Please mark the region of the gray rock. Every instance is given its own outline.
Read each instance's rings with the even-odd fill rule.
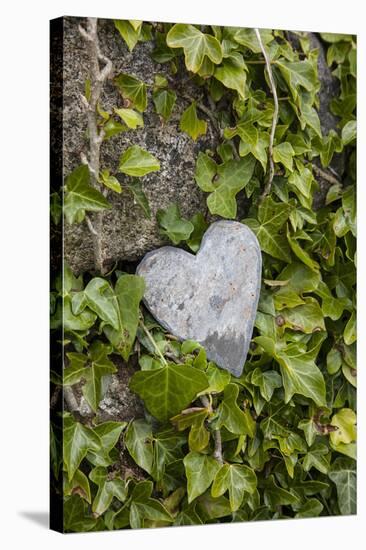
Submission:
[[[137,267],[137,274],[144,277],[146,284],[144,302],[152,314],[162,326],[181,340],[192,339],[198,341],[206,350],[208,358],[237,377],[241,375],[251,339],[258,301],[261,281],[261,254],[258,242],[252,231],[246,226],[238,222],[230,221],[220,221],[212,224],[203,237],[200,249],[195,256],[179,248],[167,246],[148,253]]]
[[[186,96],[198,97],[202,90],[178,73],[170,85],[177,92],[177,101],[171,119],[164,125],[155,111],[152,99],[152,88],[148,88],[148,108],[144,114],[144,127],[117,135],[104,142],[101,149],[101,168],[109,168],[113,171],[117,170],[120,156],[130,146],[136,144],[146,149],[160,160],[161,170],[141,178],[152,212],[151,220],[145,218],[141,208],[135,204],[131,194],[126,190],[120,195],[112,191],[108,192],[108,198],[113,208],[103,213],[102,247],[105,267],[112,266],[116,260],[137,261],[148,251],[166,243],[161,235],[155,218],[157,210],[175,202],[179,204],[182,215],[189,218],[206,207],[205,197],[196,184],[194,178],[195,160],[200,150],[213,149],[219,143],[217,134],[205,113],[199,112],[199,117],[207,120],[208,127],[207,134],[195,143],[188,135],[180,131],[179,123],[182,112],[190,103]],[[63,92],[63,169],[65,178],[80,162],[80,153],[88,153],[86,114],[83,110],[79,95],[84,93],[85,82],[88,77],[89,61],[84,40],[78,30],[78,24],[86,24],[83,18],[65,17],[64,22]],[[169,65],[158,64],[152,60],[151,55],[154,45],[151,41],[137,44],[131,54],[115,28],[112,20],[100,19],[97,24],[101,51],[111,59],[114,69],[114,76],[122,72],[130,73],[152,86],[155,74],[169,74]],[[92,239],[85,223],[65,226],[65,259],[75,273],[93,270],[94,262]],[[103,108],[110,111],[115,107],[121,107],[123,100],[112,81],[106,83],[101,103]],[[126,176],[118,175],[122,187]]]

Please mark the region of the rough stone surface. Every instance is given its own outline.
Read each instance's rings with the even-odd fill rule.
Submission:
[[[148,251],[166,243],[159,232],[155,216],[158,208],[165,208],[173,202],[178,202],[183,216],[190,217],[199,211],[204,211],[206,207],[204,195],[194,181],[195,160],[199,151],[215,147],[218,143],[218,136],[210,121],[204,113],[199,112],[199,117],[207,120],[208,128],[206,136],[199,138],[196,143],[186,134],[179,130],[179,122],[182,112],[191,102],[184,96],[200,97],[200,89],[187,79],[187,75],[179,70],[171,86],[177,93],[177,102],[171,118],[167,123],[163,124],[155,112],[151,95],[152,88],[148,88],[148,109],[143,115],[145,126],[113,137],[103,143],[101,151],[101,168],[109,168],[113,171],[117,170],[120,156],[130,145],[136,144],[148,150],[160,160],[161,171],[147,175],[141,180],[152,211],[152,220],[145,219],[141,209],[126,190],[120,195],[110,191],[107,198],[112,203],[112,209],[104,212],[102,242],[106,267],[118,260],[137,261]],[[65,178],[80,162],[80,153],[88,151],[86,116],[80,100],[88,74],[89,62],[84,40],[78,30],[79,23],[85,24],[84,18],[64,18],[64,42],[63,95],[64,99],[63,120],[63,168]],[[113,21],[101,19],[98,23],[98,33],[101,51],[111,59],[114,69],[114,76],[122,72],[130,73],[152,86],[155,74],[166,74],[170,66],[154,62],[150,56],[155,44],[151,42],[138,43],[131,54],[114,26]],[[92,240],[86,223],[65,226],[65,258],[75,273],[93,269],[94,263]],[[121,107],[123,100],[112,81],[106,83],[101,103],[103,108],[110,111],[115,107]],[[125,175],[118,176],[123,187]]]
[[[192,339],[203,345],[209,359],[237,376],[241,375],[252,334],[259,296],[261,276],[261,254],[258,242],[252,231],[241,223],[230,221],[220,221],[212,224],[203,237],[200,249],[195,256],[181,249],[169,246],[163,247],[147,254],[137,268],[137,274],[144,277],[146,284],[144,299],[146,305],[158,322],[181,340]]]

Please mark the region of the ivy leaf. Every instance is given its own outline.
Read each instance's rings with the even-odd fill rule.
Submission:
[[[282,386],[282,381],[281,376],[277,372],[272,370],[268,371],[263,371],[259,368],[256,368],[252,373],[250,381],[254,385],[259,387],[261,394],[266,401],[270,401],[272,397],[274,390]]]
[[[197,113],[196,107],[196,103],[194,100],[191,104],[183,113],[180,120],[180,130],[187,133],[195,142],[200,135],[205,135],[207,130],[207,122],[204,120],[198,118]]]
[[[128,99],[131,101],[138,111],[142,112],[146,110],[147,104],[147,98],[146,85],[141,81],[134,77],[130,75],[125,73],[121,73],[113,80],[119,89],[123,97]]]
[[[120,502],[124,502],[127,498],[128,489],[127,488],[127,484],[124,480],[116,478],[112,479],[108,479],[108,472],[106,468],[100,467],[96,467],[90,472],[89,477],[98,487],[98,490],[92,504],[92,512],[97,516],[102,515],[110,506],[114,497],[116,497]]]
[[[140,126],[143,127],[144,123],[142,115],[138,112],[137,112],[132,109],[124,108],[118,108],[120,109],[115,108],[114,111],[123,121],[128,127],[128,128],[135,129]]]
[[[95,525],[95,519],[88,515],[88,503],[77,495],[73,495],[65,499],[64,508],[64,522],[63,526],[65,531],[70,532],[77,532],[90,531]]]
[[[87,454],[87,460],[95,466],[109,466],[112,462],[111,458],[109,455],[110,451],[114,448],[118,441],[122,432],[126,426],[128,422],[122,422],[108,421],[94,427],[93,431],[98,435],[101,441],[101,447],[104,451],[96,453],[90,450]]]
[[[245,100],[246,72],[246,68],[241,56],[237,57],[232,55],[223,60],[222,64],[215,70],[214,74],[215,78],[221,82],[227,88],[236,90],[241,98]]]
[[[100,450],[101,446],[101,442],[99,436],[91,429],[76,421],[75,423],[71,415],[68,414],[64,416],[63,439],[63,455],[69,481],[71,481],[81,462],[89,450],[94,451]]]
[[[254,30],[255,29],[241,28],[235,32],[233,39],[238,43],[244,46],[250,50],[254,53],[261,53],[261,48]],[[262,42],[265,46],[275,39],[271,30],[267,29],[260,29],[260,34]]]
[[[187,240],[187,244],[193,252],[197,252],[200,246],[202,238],[204,234],[208,227],[208,224],[205,219],[202,213],[198,212],[191,218],[190,222],[193,226],[194,229]]]
[[[304,304],[288,309],[283,309],[281,313],[283,319],[284,319],[286,327],[296,331],[300,331],[306,334],[310,334],[314,332],[325,331],[325,327],[323,313],[317,301],[312,298],[308,298]]]
[[[354,141],[356,138],[356,122],[355,120],[351,120],[346,123],[342,129],[342,139],[343,145],[347,145]]]
[[[124,441],[129,453],[135,462],[139,466],[150,474],[151,474],[152,470],[154,456],[152,443],[153,437],[151,426],[145,420],[139,419],[131,422],[128,427],[125,436]]]
[[[215,190],[215,184],[213,183],[213,179],[217,172],[217,166],[214,160],[209,156],[207,154],[200,151],[197,158],[196,162],[195,173],[195,179],[197,184],[203,191],[207,192],[211,192]]]
[[[85,165],[81,165],[75,169],[66,179],[66,190],[67,192],[64,204],[64,212],[68,223],[72,224],[76,222],[79,223],[85,219],[85,210],[96,212],[112,207],[107,200],[101,193],[90,185],[89,168]]]
[[[285,236],[279,233],[289,217],[292,208],[289,204],[276,202],[270,197],[266,197],[262,202],[258,209],[258,220],[254,219],[246,219],[242,221],[253,230],[257,237],[262,250],[274,257],[287,262],[291,262],[291,257],[288,245]]]
[[[192,451],[201,452],[207,447],[210,437],[209,433],[205,427],[204,423],[209,413],[209,411],[205,408],[196,407],[191,410],[184,411],[180,414],[172,418],[171,417],[171,422],[176,425],[176,426],[179,431],[190,428],[188,440],[189,448]]]
[[[144,279],[138,276],[125,274],[118,278],[114,291],[106,280],[101,278],[95,278],[90,281],[86,287],[84,293],[89,307],[106,323],[103,328],[107,337],[113,345],[121,354],[123,358],[127,361],[135,339],[139,317],[139,304],[143,296],[145,287]]]
[[[96,412],[100,401],[102,397],[102,385],[103,377],[115,373],[117,370],[114,365],[107,357],[112,351],[111,347],[106,345],[99,341],[95,340],[91,345],[88,352],[89,357],[80,360],[79,354],[68,354],[70,361],[70,366],[65,369],[64,374],[64,385],[72,385],[84,378],[85,382],[82,388],[82,392],[86,400],[94,412]],[[89,366],[84,366],[88,358],[89,360]],[[75,362],[74,357],[77,356]]]
[[[160,170],[160,162],[150,153],[139,146],[135,145],[130,147],[124,152],[120,158],[119,167],[119,171],[130,176],[141,177],[151,172]]]
[[[216,498],[223,495],[227,490],[229,493],[229,498],[231,511],[235,512],[241,505],[246,491],[251,494],[255,491],[257,482],[255,473],[252,469],[245,465],[237,464],[223,464],[216,474],[214,481],[211,488],[211,495]]]
[[[175,415],[189,405],[199,392],[203,391],[208,385],[208,380],[205,374],[197,369],[186,365],[167,364],[166,366],[150,371],[144,371],[136,372],[132,377],[129,385],[132,391],[136,392],[143,400],[148,410],[154,417],[163,422]]]
[[[275,510],[277,506],[297,504],[299,502],[299,498],[289,491],[278,486],[275,482],[274,476],[270,475],[268,479],[263,483],[264,487],[264,501],[266,505]]]
[[[218,177],[215,183],[215,190],[207,197],[207,204],[211,214],[217,214],[224,218],[235,219],[237,211],[236,194],[248,184],[252,176],[255,164],[254,158],[249,157],[239,160],[230,160],[222,164],[217,167],[217,173]]]
[[[306,518],[310,517],[310,518],[319,516],[323,509],[323,505],[319,500],[315,498],[311,498],[304,503],[298,511],[295,516],[295,518]]]
[[[119,33],[126,43],[128,47],[129,51],[132,51],[136,45],[139,39],[141,31],[141,23],[137,26],[131,21],[118,20],[114,20],[114,24]]]
[[[122,189],[121,186],[119,182],[115,177],[111,175],[109,170],[107,169],[101,171],[99,177],[99,181],[108,188],[118,193],[122,193]]]
[[[187,480],[188,502],[191,503],[196,498],[207,490],[215,478],[217,472],[220,468],[219,464],[215,459],[208,455],[200,454],[196,452],[190,452],[185,456],[183,461],[184,463]]]
[[[283,60],[276,60],[276,65],[279,69],[288,86],[290,92],[295,102],[298,101],[300,86],[309,92],[316,90],[317,82],[317,77],[316,70],[313,64],[310,60],[306,59],[307,60],[291,62]]]
[[[203,33],[193,25],[181,24],[175,24],[168,33],[166,39],[167,43],[170,48],[184,48],[185,63],[188,70],[195,73],[199,71],[206,55],[213,63],[218,64],[222,62],[222,50],[219,42],[214,36]]]
[[[285,347],[282,347],[269,338],[260,336],[254,340],[264,348],[267,353],[277,360],[280,365],[285,393],[285,401],[287,404],[295,393],[311,398],[318,406],[326,406],[325,391],[326,391],[324,378],[321,372],[314,362],[314,351],[312,350],[305,352],[295,344],[290,344]]]
[[[237,404],[237,399],[239,392],[238,385],[230,383],[224,388],[224,397],[218,408],[218,427],[225,426],[231,433],[248,435],[253,438],[254,436],[256,428],[256,424],[249,411],[250,410],[242,411]]]
[[[328,474],[329,478],[335,483],[337,489],[338,503],[340,511],[342,515],[356,514],[356,509],[357,505],[356,500],[356,469],[354,460],[347,458],[339,457],[333,463]]]
[[[143,211],[145,218],[151,220],[151,211],[147,196],[144,192],[142,184],[139,180],[134,180],[126,184],[125,183],[126,188],[131,192],[134,198],[135,203],[137,203]]]
[[[74,475],[71,481],[68,481],[68,478],[64,479],[64,495],[67,496],[78,494],[82,498],[86,500],[91,505],[91,495],[89,482],[87,477],[81,470],[77,470]]]
[[[293,157],[295,156],[295,152],[293,149],[291,144],[287,142],[283,142],[273,147],[273,158],[274,162],[278,163],[282,163],[288,170],[293,171]]]
[[[351,409],[347,408],[343,408],[334,415],[331,420],[331,425],[336,426],[337,430],[330,433],[330,439],[333,445],[337,446],[338,444],[343,443],[348,444],[356,440],[357,435],[356,428],[356,416],[355,412]]]
[[[303,460],[303,468],[307,473],[313,467],[323,474],[327,474],[329,469],[329,459],[326,457],[329,453],[329,448],[325,445],[320,444],[312,446],[305,456]]]
[[[181,217],[180,210],[178,204],[171,204],[166,210],[159,209],[156,216],[160,227],[162,228],[162,233],[168,236],[171,241],[176,245],[180,243],[183,240],[189,239],[194,229],[193,223]]]
[[[174,106],[176,102],[176,93],[171,90],[158,89],[153,92],[153,99],[156,111],[160,116],[162,116],[165,122],[169,119],[173,110]]]

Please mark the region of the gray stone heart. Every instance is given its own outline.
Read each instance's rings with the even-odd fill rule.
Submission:
[[[195,256],[179,248],[166,246],[146,254],[137,268],[137,274],[145,278],[146,286],[144,301],[146,306],[161,325],[181,340],[192,339],[199,342],[206,350],[208,358],[237,377],[241,375],[247,354],[253,329],[259,296],[261,276],[261,254],[259,245],[255,235],[248,227],[238,222],[224,220],[213,223],[205,233],[199,251]]]

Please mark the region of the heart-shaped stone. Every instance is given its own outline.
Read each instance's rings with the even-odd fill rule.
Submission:
[[[203,236],[201,247],[195,256],[179,248],[166,246],[146,254],[137,268],[137,274],[145,278],[146,286],[144,300],[145,304],[157,321],[171,333],[181,340],[191,339],[200,343],[206,350],[208,358],[237,377],[241,375],[247,354],[253,329],[259,296],[261,276],[261,254],[259,245],[255,235],[248,227],[238,222],[224,220],[213,223]]]

